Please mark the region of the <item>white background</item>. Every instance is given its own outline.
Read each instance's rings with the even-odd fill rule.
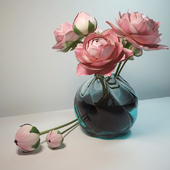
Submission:
[[[68,22],[72,23],[77,13],[83,11],[88,13],[96,18],[99,26],[105,29],[110,28],[105,22],[107,20],[115,24],[115,20],[118,16],[118,12],[124,13],[129,9],[129,13],[136,11],[143,13],[156,21],[160,21],[161,25],[159,30],[162,35],[163,39],[161,43],[170,47],[169,37],[170,23],[170,12],[169,8],[170,4],[170,0],[127,0],[77,0],[50,0],[46,1],[40,0],[1,0],[0,3],[0,87],[0,117],[22,114],[42,112],[65,109],[73,108],[74,97],[77,90],[82,83],[90,77],[88,76],[76,76],[76,67],[78,63],[73,52],[63,53],[59,53],[52,50],[52,46],[56,43],[53,32],[56,28],[59,28],[61,23]],[[170,96],[170,69],[169,65],[170,61],[169,50],[144,52],[143,56],[132,61],[127,64],[122,72],[122,77],[129,82],[136,92],[140,99],[145,99]]]

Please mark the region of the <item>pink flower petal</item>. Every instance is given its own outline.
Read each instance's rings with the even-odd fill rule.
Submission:
[[[123,36],[127,35],[123,32],[123,31],[119,29],[113,24],[107,21],[105,22],[108,23],[114,31],[115,31],[119,34]]]
[[[128,10],[123,16],[120,21],[119,23],[123,21],[121,20],[125,20],[124,19],[128,21],[129,23],[130,21],[130,16],[128,12]],[[119,14],[120,16],[120,13]]]
[[[85,55],[83,47],[83,44],[78,44],[74,51],[76,56],[77,60],[83,63],[90,63],[96,60],[94,60],[94,59],[90,57],[90,58]]]
[[[113,52],[110,57],[111,59],[115,61],[116,64],[118,62],[117,59],[121,53],[123,49],[123,45],[120,43],[116,42],[115,44],[115,48]]]
[[[141,48],[141,44],[130,38],[126,36],[125,38],[131,43],[137,47],[137,48]]]
[[[137,30],[133,27],[133,26],[130,22],[129,23],[127,19],[123,19],[121,23],[119,25],[123,31],[127,34],[138,34]]]
[[[158,33],[158,29],[161,23],[162,22],[159,22],[155,23],[153,31],[154,33]]]
[[[116,33],[113,29],[108,29],[104,31],[101,33],[101,34],[106,37],[106,38],[110,40],[111,44],[114,44],[114,42],[118,42],[118,37]],[[112,36],[113,37],[110,36],[111,34]],[[110,39],[110,37],[111,37],[111,38]]]
[[[131,22],[137,19],[135,12],[133,12],[130,16],[130,22]]]
[[[58,49],[59,50],[64,48],[63,44],[62,43],[61,41],[60,43],[56,43],[52,48],[53,49]]]
[[[107,46],[106,46],[101,54],[98,59],[98,61],[103,61],[108,59],[108,58],[112,53],[114,51],[115,45],[109,45]]]
[[[73,42],[79,39],[79,36],[78,35],[73,32],[75,31],[70,31],[66,33],[64,37],[63,41],[66,42],[70,41]]]
[[[134,23],[132,24],[139,34],[144,35],[146,35],[153,34],[153,30],[152,29],[147,22],[141,22],[140,24],[138,23]]]
[[[82,75],[86,75],[97,74],[95,73],[99,70],[95,70],[89,69],[87,67],[83,67],[85,66],[81,63],[79,63],[77,67],[77,74],[78,76]],[[90,67],[89,66],[89,68],[90,68]]]
[[[157,50],[165,49],[169,49],[169,47],[168,46],[157,44],[153,44],[155,45],[147,45],[141,48],[148,51]]]
[[[111,65],[106,67],[104,67],[106,68],[96,73],[97,74],[102,76],[103,75],[107,76],[111,76],[111,74],[112,74],[114,69],[116,65]]]
[[[132,38],[133,39],[138,42],[142,44],[158,44],[156,43],[160,42],[159,36],[161,36],[161,34],[156,34],[158,35],[151,34],[153,35],[130,35]]]

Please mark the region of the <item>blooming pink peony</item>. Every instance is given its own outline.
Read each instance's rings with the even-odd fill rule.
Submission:
[[[59,131],[54,130],[52,131],[51,131],[47,134],[46,139],[46,140],[48,144],[51,148],[55,148],[60,146],[63,140],[62,136]]]
[[[54,49],[58,49],[58,51],[66,52],[70,49],[72,44],[77,40],[79,39],[79,36],[75,33],[73,29],[72,24],[71,24],[67,22],[65,23],[64,23],[60,25],[60,29],[57,28],[54,32],[55,38],[57,42],[52,48]]]
[[[87,36],[84,41],[83,44],[78,44],[78,45],[75,49],[75,53],[77,58],[80,62],[77,67],[77,75],[89,75],[93,74],[104,75],[110,76],[112,73],[117,63],[125,60],[134,54],[131,50],[123,48],[123,46],[118,37],[113,29],[108,29],[110,30],[106,30],[99,34],[97,33],[92,33]]]
[[[119,11],[119,17],[117,22],[116,20],[116,23],[119,28],[116,27],[116,26],[109,22],[107,22],[118,34],[123,36],[130,42],[138,48],[145,50],[153,50],[168,49],[168,47],[167,46],[158,44],[162,39],[158,29],[160,25],[160,22],[155,22],[154,20],[150,19],[145,15],[141,14],[143,13],[134,12],[130,14],[127,10],[127,13],[122,15],[121,14]]]
[[[26,125],[21,126],[17,132],[15,137],[15,141],[14,141],[19,148],[25,152],[32,151],[36,149],[39,145],[40,140],[39,136],[39,132],[37,128],[29,124],[24,124]]]
[[[75,32],[79,35],[88,35],[90,33],[94,32],[97,27],[97,21],[94,19],[96,18],[94,18],[88,14],[84,12],[82,12],[78,14],[75,19],[73,23],[74,29]]]

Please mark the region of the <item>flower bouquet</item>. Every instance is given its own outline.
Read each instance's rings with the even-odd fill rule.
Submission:
[[[128,82],[123,79],[120,74],[127,61],[134,60],[134,57],[138,57],[143,54],[143,50],[147,51],[164,49],[168,49],[167,46],[158,44],[162,39],[158,29],[159,29],[160,23],[155,21],[142,13],[137,12],[129,13],[128,11],[123,15],[119,12],[118,20],[116,20],[117,27],[113,24],[107,21],[110,28],[106,30],[102,30],[98,25],[97,20],[88,14],[83,12],[79,13],[74,20],[72,24],[67,22],[60,25],[60,29],[58,28],[54,31],[54,35],[57,42],[52,48],[60,52],[74,51],[77,59],[79,63],[77,67],[77,75],[92,75],[92,77],[83,84],[78,90],[75,97],[74,108],[77,119],[63,125],[40,133],[37,128],[29,124],[22,125],[15,136],[15,143],[24,151],[31,151],[38,147],[40,139],[39,136],[48,133],[46,140],[50,147],[54,148],[59,146],[63,141],[62,134],[67,132],[80,125],[83,131],[88,135],[95,137],[108,139],[127,134],[129,130],[135,122],[137,115],[137,109],[138,99],[135,92]],[[60,128],[70,125],[75,122],[76,123],[63,132],[57,131]]]

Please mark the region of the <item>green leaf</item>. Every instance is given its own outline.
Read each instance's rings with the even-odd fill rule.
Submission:
[[[30,131],[30,133],[34,133],[39,134],[40,133],[38,129],[37,129],[34,125]]]
[[[36,144],[31,147],[34,148],[36,149],[39,145],[40,143],[40,138]]]
[[[90,22],[90,21],[89,19],[88,29],[88,33],[90,33],[94,32],[95,28],[94,24]]]
[[[78,28],[74,25],[74,31],[77,35],[82,36],[83,36],[83,35]]]

